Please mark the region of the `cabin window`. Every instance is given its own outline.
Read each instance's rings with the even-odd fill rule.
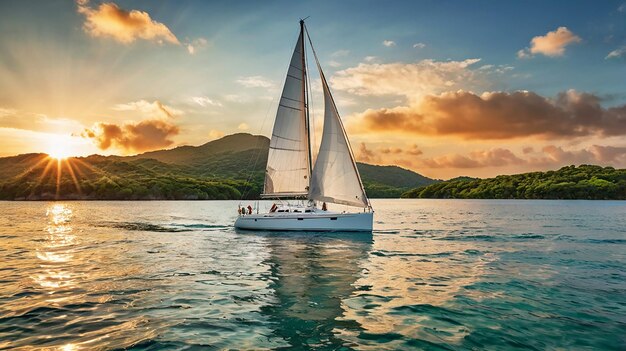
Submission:
[[[331,217],[330,220],[337,220],[337,217]]]
[[[296,220],[303,220],[303,218],[299,218]]]
[[[312,210],[309,209],[305,210],[305,213],[310,213],[311,211]]]
[[[276,212],[288,212],[285,210],[279,210]]]
[[[294,213],[298,212],[296,213],[298,213],[302,212],[299,210],[293,210]]]

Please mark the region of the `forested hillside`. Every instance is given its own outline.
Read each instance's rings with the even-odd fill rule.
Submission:
[[[128,200],[151,199],[223,199],[258,198],[263,186],[264,170],[268,152],[269,141],[266,137],[247,134],[235,134],[198,146],[184,146],[169,150],[161,150],[128,157],[95,155],[58,161],[50,158],[45,154],[31,154],[0,158],[0,199],[7,200],[77,199],[121,199]],[[398,197],[404,192],[414,187],[435,182],[414,172],[394,166],[377,166],[358,163],[359,168],[369,197]]]
[[[513,175],[503,175],[487,179],[462,179],[442,182],[414,189],[404,193],[401,197],[410,198],[464,198],[487,199],[626,199],[626,169],[618,169],[589,165],[563,167],[557,171],[535,172]]]

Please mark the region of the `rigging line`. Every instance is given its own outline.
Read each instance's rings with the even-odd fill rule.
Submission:
[[[248,176],[244,185],[245,190],[240,197],[240,201],[249,194],[251,188],[250,184],[254,170],[258,162],[261,152],[258,146],[259,143],[262,138],[258,138],[255,144],[255,149],[257,149],[256,156],[255,160],[250,169]],[[259,130],[259,136],[260,136],[262,132],[270,111],[274,102],[275,98],[272,98],[267,110],[261,126]],[[248,163],[249,165],[252,160],[254,153],[252,153]]]
[[[302,109],[296,108],[289,106],[281,104],[279,104],[279,106],[285,108],[294,110],[298,111],[302,111]]]
[[[287,77],[298,80],[302,81],[302,79],[298,77],[288,74],[287,73]]]
[[[272,138],[279,138],[284,140],[295,141],[293,142],[298,142],[301,141],[296,139],[284,137],[276,134],[272,134]]]
[[[281,96],[281,100],[284,99],[292,101],[299,103],[301,103],[303,102],[295,99],[293,99],[285,96]]]
[[[315,111],[313,101],[313,93],[310,75],[309,62],[308,58],[306,54],[306,47],[305,49],[305,56],[304,54],[306,72],[309,72],[309,78],[306,83],[308,87],[307,92],[307,103],[309,110],[309,116],[308,120],[309,128],[309,143],[310,148],[317,146],[316,137],[316,132],[315,115]],[[311,163],[313,163],[313,151],[311,148],[310,152]],[[311,177],[313,172],[313,169],[311,169]],[[305,30],[306,32],[306,25]],[[308,37],[308,31],[307,34]]]
[[[308,168],[307,172],[308,177],[307,181],[308,185],[307,188],[310,188],[310,180],[312,173],[312,154],[311,150],[310,127],[310,114],[307,84],[310,80],[306,64],[306,47],[305,28],[304,19],[300,19],[300,30],[302,38],[302,58],[301,56],[303,72],[302,78],[304,79],[302,90],[305,110],[304,120],[306,132],[307,154]]]

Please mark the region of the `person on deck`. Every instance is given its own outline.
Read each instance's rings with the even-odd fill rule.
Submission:
[[[249,205],[247,206],[248,210],[248,214],[252,214],[252,211],[253,209],[251,205]]]
[[[327,206],[326,202],[323,202],[322,209],[323,211],[327,211]]]
[[[277,205],[274,203],[271,208],[269,212],[272,213],[274,213],[277,209]]]

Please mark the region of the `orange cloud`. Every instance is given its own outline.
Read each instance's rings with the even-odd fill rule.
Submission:
[[[626,105],[607,109],[600,106],[600,99],[595,95],[570,91],[559,93],[555,99],[549,99],[531,92],[491,92],[480,95],[462,91],[426,97],[418,104],[410,106],[401,106],[388,109],[367,110],[351,121],[350,126],[352,131],[363,133],[387,131],[398,133],[428,135],[450,135],[468,139],[506,139],[524,137],[546,137],[569,138],[593,135],[609,136],[626,135]]]
[[[593,145],[586,148],[569,150],[553,145],[547,145],[536,150],[531,147],[524,147],[519,155],[507,148],[495,148],[483,150],[477,150],[465,153],[452,153],[423,158],[421,150],[414,155],[410,152],[414,148],[369,148],[365,143],[361,143],[355,153],[358,161],[372,164],[385,165],[397,165],[415,170],[421,173],[429,173],[433,176],[440,176],[446,174],[453,176],[458,175],[460,170],[477,175],[492,173],[494,168],[499,168],[500,172],[511,173],[517,173],[529,170],[552,169],[568,165],[593,164],[618,167],[626,167],[626,146],[609,146]],[[490,168],[492,172],[485,173]]]
[[[542,54],[546,56],[553,57],[562,56],[565,51],[565,47],[573,43],[577,43],[581,42],[581,38],[576,35],[567,28],[565,27],[559,27],[557,30],[549,32],[543,36],[536,36],[531,39],[530,48],[521,49],[517,54],[519,58],[528,58],[536,54]]]
[[[99,122],[93,128],[85,129],[81,135],[86,138],[92,139],[98,148],[105,150],[114,147],[127,151],[141,152],[166,147],[173,144],[171,138],[179,133],[178,127],[162,120],[145,120],[138,123],[128,123],[121,125]]]
[[[93,37],[109,37],[122,43],[127,44],[131,43],[138,39],[153,41],[160,44],[164,42],[179,45],[179,41],[166,25],[153,20],[147,12],[136,10],[132,10],[128,11],[120,8],[114,3],[102,3],[96,8],[92,8],[88,6],[88,1],[84,0],[77,1],[78,8],[78,12],[85,16],[84,30]]]
[[[456,154],[443,155],[437,157],[420,160],[421,166],[432,168],[468,168],[491,167],[498,167],[502,166],[524,164],[526,161],[516,156],[514,153],[507,149],[499,148],[494,148],[496,149],[481,151],[476,151],[472,152],[467,156]]]
[[[119,104],[114,106],[113,109],[117,111],[137,111],[141,112],[146,115],[151,117],[156,116],[160,116],[164,118],[174,118],[179,115],[183,114],[183,112],[172,107],[168,106],[157,100],[151,103],[145,100],[140,100],[138,101],[131,102],[124,104]]]
[[[218,139],[223,137],[226,134],[222,131],[213,129],[209,131],[209,139],[212,140]]]
[[[362,162],[371,163],[375,162],[377,159],[375,153],[371,150],[367,148],[366,144],[362,142],[359,146],[359,150],[355,156],[357,160]]]
[[[538,152],[525,147],[523,151],[527,158],[520,158],[508,149],[498,148],[489,150],[473,151],[466,155],[462,155],[457,153],[438,156],[436,157],[416,160],[417,165],[424,168],[454,168],[459,169],[516,166],[528,166],[533,169],[560,167],[565,165],[596,164],[620,167],[626,166],[626,147],[592,145],[591,147],[575,150],[566,150],[561,147],[553,145],[547,145]]]
[[[366,144],[361,142],[355,156],[358,161],[375,164],[395,164],[411,166],[410,159],[423,154],[422,150],[420,150],[416,144],[411,145],[407,147],[384,147],[373,150],[368,148]]]
[[[611,165],[619,167],[626,167],[626,147],[607,146],[593,145],[589,148],[577,150],[566,150],[561,147],[553,145],[549,145],[542,148],[542,156],[530,158],[528,162],[534,165],[556,165],[579,164],[591,163],[592,164]]]

